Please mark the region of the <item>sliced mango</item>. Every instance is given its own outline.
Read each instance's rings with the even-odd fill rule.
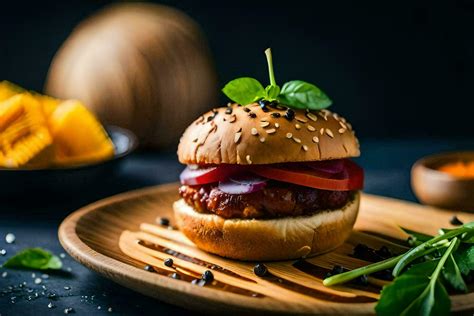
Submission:
[[[52,140],[43,111],[38,101],[28,93],[21,93],[13,96],[0,103],[0,166],[10,168],[19,167],[24,165],[52,144]]]
[[[105,160],[114,156],[114,146],[103,127],[93,114],[79,101],[75,100],[68,100],[59,104],[49,118],[49,127],[55,143],[55,163],[62,165],[68,165],[90,163]]]

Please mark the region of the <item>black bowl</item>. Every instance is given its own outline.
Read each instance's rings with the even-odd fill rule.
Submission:
[[[114,177],[125,157],[135,150],[138,144],[137,138],[132,132],[125,129],[113,126],[105,127],[115,147],[115,152],[114,157],[108,160],[96,163],[84,165],[77,165],[69,167],[56,167],[44,169],[10,169],[0,168],[0,196],[17,199],[20,196],[26,199],[39,194],[43,194],[47,193],[54,194],[49,198],[54,199],[59,196],[79,194],[82,192],[96,188],[108,178]]]

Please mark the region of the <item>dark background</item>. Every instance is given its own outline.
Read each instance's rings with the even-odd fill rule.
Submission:
[[[288,80],[300,79],[316,83],[335,101],[332,109],[349,118],[361,137],[472,137],[474,130],[472,122],[473,107],[472,94],[474,83],[474,0],[420,1],[238,1],[184,0],[160,2],[182,9],[199,23],[207,36],[222,84],[236,77],[246,75],[255,77],[264,82],[268,80],[264,49],[270,45],[273,50],[277,81],[281,83]],[[18,1],[3,3],[0,12],[0,79],[7,79],[31,89],[42,90],[50,62],[58,48],[80,21],[111,1],[78,1],[31,2]]]

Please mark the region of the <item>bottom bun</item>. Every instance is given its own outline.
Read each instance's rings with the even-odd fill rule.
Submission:
[[[225,257],[235,259],[253,261],[282,260],[294,259],[316,255],[329,251],[343,244],[350,234],[358,213],[360,199],[360,195],[357,191],[343,208],[319,212],[311,216],[288,217],[279,219],[226,219],[214,214],[205,214],[197,212],[182,199],[175,202],[173,206],[177,224],[181,231],[202,250]]]

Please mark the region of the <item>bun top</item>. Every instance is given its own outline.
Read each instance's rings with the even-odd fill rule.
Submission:
[[[351,126],[344,118],[327,110],[314,111],[291,109],[279,105],[262,107],[256,103],[245,106],[229,103],[227,107],[216,108],[201,116],[188,127],[182,136],[178,148],[179,161],[184,164],[265,164],[308,161],[318,161],[360,156],[359,143]]]

